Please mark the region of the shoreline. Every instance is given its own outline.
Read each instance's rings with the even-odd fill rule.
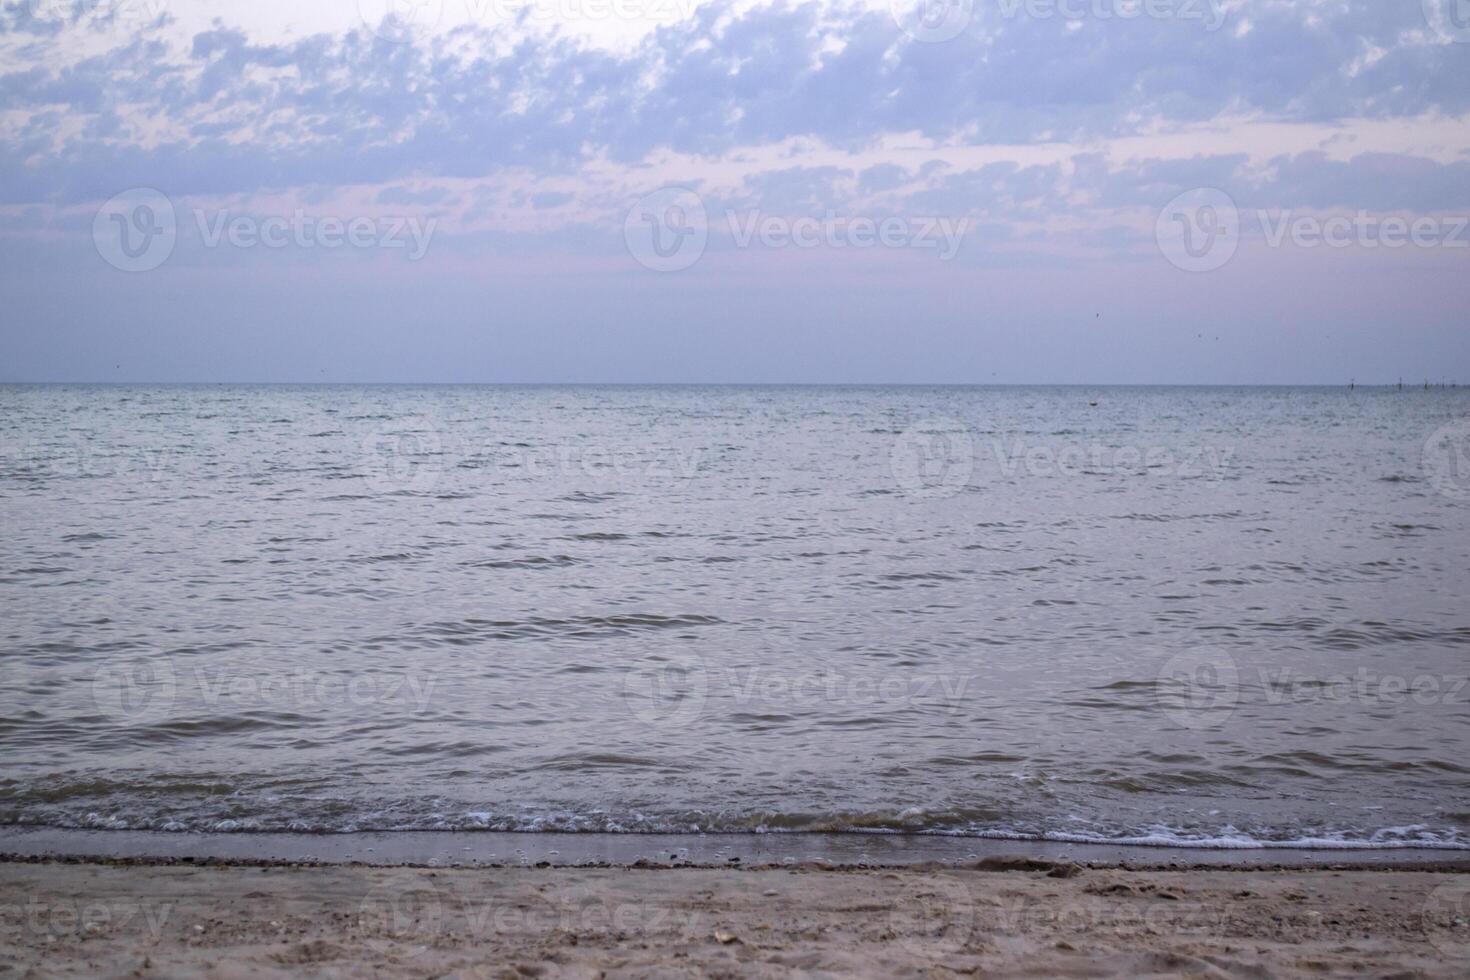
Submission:
[[[0,862],[49,860],[87,862],[336,865],[441,868],[508,867],[689,867],[965,868],[991,863],[1030,862],[1139,870],[1179,868],[1420,870],[1470,872],[1470,850],[1406,846],[1329,848],[1273,847],[1209,848],[1136,844],[1109,844],[896,834],[644,834],[417,831],[337,834],[227,833],[85,830],[0,826]]]

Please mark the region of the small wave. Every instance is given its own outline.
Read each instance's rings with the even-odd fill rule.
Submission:
[[[579,491],[557,498],[560,502],[577,503],[587,503],[592,504],[609,502],[623,495],[615,492],[596,493],[592,492]]]
[[[581,564],[582,560],[566,555],[554,555],[552,556],[532,556],[516,559],[484,560],[469,561],[462,563],[467,567],[490,569],[542,569],[566,567]]]
[[[436,622],[409,629],[400,635],[379,637],[372,642],[445,644],[459,646],[494,640],[516,640],[555,637],[574,639],[598,639],[649,631],[717,625],[723,621],[717,617],[697,614],[665,615],[635,613],[609,616],[584,616],[561,619],[536,617],[523,620],[499,620],[467,619],[459,621]]]
[[[1247,851],[1391,851],[1395,850],[1470,851],[1470,841],[1456,831],[1433,831],[1426,825],[1388,827],[1362,833],[1282,833],[1277,836],[1255,836],[1224,827],[1215,833],[1196,833],[1164,827],[1114,833],[1011,829],[1003,827],[926,827],[930,815],[920,807],[896,813],[863,813],[822,816],[813,814],[762,814],[740,819],[710,821],[692,813],[688,818],[654,819],[638,814],[578,813],[563,811],[505,814],[487,811],[439,812],[408,818],[388,812],[339,813],[329,820],[283,815],[240,815],[202,819],[171,816],[152,819],[96,811],[36,818],[0,812],[0,827],[108,830],[146,830],[171,833],[307,833],[320,834],[462,832],[607,834],[617,836],[709,834],[742,835],[876,835],[1198,850]],[[604,766],[655,765],[652,760],[611,756],[583,758],[564,767],[573,771]]]

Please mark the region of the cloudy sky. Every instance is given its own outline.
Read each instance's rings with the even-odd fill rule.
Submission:
[[[1470,381],[1470,0],[929,0],[928,4],[587,0],[0,0],[0,380],[1206,382]]]

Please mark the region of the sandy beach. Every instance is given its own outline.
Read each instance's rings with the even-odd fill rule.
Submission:
[[[0,976],[458,976],[479,977],[708,976],[932,976],[1463,977],[1470,962],[1470,874],[1414,870],[1130,870],[998,859],[978,868],[829,869],[811,868],[412,868],[23,861],[0,864]]]

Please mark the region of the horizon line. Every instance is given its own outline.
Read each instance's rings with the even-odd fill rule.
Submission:
[[[0,386],[145,386],[168,387],[210,386],[289,387],[715,387],[742,388],[756,387],[853,388],[1017,388],[1040,387],[1067,388],[1283,388],[1366,389],[1385,388],[1410,390],[1449,389],[1470,386],[1458,381],[1443,381],[1305,382],[1038,381],[981,382],[977,381],[943,382],[909,381],[502,381],[382,380],[105,380],[85,379],[53,380],[0,380]]]

